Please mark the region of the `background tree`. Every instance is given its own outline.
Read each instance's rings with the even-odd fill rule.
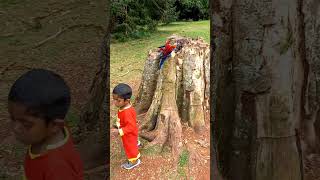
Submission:
[[[158,24],[161,23],[167,24],[173,22],[177,20],[193,20],[208,19],[208,0],[149,0],[112,0],[111,8],[113,29],[112,30],[113,36],[117,39],[123,40],[129,37],[138,38],[145,35],[149,32],[155,31]]]
[[[179,20],[195,20],[195,21],[203,19],[209,19],[209,15],[208,11],[209,7],[209,1],[207,0],[178,0],[174,3],[176,4],[176,8],[178,12],[179,16],[178,17]]]
[[[317,19],[318,5],[317,1],[304,0],[288,1],[235,1],[217,0],[210,3],[212,8],[211,15],[212,27],[211,31],[213,68],[215,72],[212,78],[214,83],[213,102],[213,142],[216,152],[217,163],[219,171],[225,179],[287,180],[316,179],[317,177],[307,175],[313,169],[315,174],[319,174],[319,165],[315,166],[319,151],[319,100],[317,94],[319,54],[319,23]]]

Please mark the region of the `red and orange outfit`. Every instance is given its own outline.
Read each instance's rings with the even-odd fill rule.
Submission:
[[[140,153],[139,153],[137,144],[138,140],[138,129],[136,119],[136,114],[135,109],[131,106],[128,107],[118,111],[118,120],[117,125],[119,128],[119,133],[122,139],[124,149],[127,157],[130,162],[134,162],[138,159],[140,158]]]
[[[24,179],[27,180],[83,180],[83,164],[80,158],[80,154],[76,150],[69,132],[66,127],[64,128],[65,136],[64,140],[54,145],[47,146],[47,151],[42,154],[31,154],[31,145],[26,156],[24,167]]]

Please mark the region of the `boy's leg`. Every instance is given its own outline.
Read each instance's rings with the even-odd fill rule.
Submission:
[[[136,136],[129,136],[131,135],[122,138],[124,149],[126,153],[126,155],[128,159],[128,161],[120,166],[126,169],[131,169],[137,166],[141,163],[140,156],[140,155],[137,144],[138,140],[138,137]]]

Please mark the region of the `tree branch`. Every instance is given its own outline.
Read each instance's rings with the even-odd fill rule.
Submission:
[[[134,71],[142,71],[140,72],[144,71],[140,69],[131,69],[133,70],[129,70],[125,73],[121,75],[120,75],[116,77],[121,77],[125,76],[131,72]]]
[[[13,62],[9,64],[0,71],[0,75],[4,75],[6,71],[8,71],[10,67],[15,65],[17,62]]]
[[[44,40],[39,42],[35,44],[33,48],[37,48],[41,46],[47,42],[55,38],[56,38],[63,33],[69,30],[73,30],[77,28],[87,28],[92,27],[98,30],[99,31],[105,32],[105,30],[103,26],[101,26],[93,24],[76,24],[78,25],[73,25],[66,28],[59,28],[59,31],[53,35]]]

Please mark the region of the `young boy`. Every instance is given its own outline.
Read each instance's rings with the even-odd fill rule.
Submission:
[[[111,129],[111,133],[120,135],[123,143],[123,145],[128,161],[124,163],[121,167],[125,169],[131,169],[137,166],[141,163],[140,159],[140,154],[138,150],[138,144],[137,146],[138,138],[138,131],[136,119],[136,114],[135,109],[131,106],[130,99],[132,95],[132,91],[131,87],[126,84],[120,83],[113,90],[113,99],[115,106],[119,107],[118,116],[118,120],[117,125],[118,129]]]
[[[11,119],[12,128],[17,140],[29,146],[25,159],[24,166],[24,179],[29,180],[83,180],[83,165],[79,155],[74,146],[70,133],[64,124],[64,120],[69,108],[71,99],[69,88],[60,76],[50,71],[41,69],[35,69],[24,74],[19,78],[15,82],[11,88],[8,98],[8,109]]]

